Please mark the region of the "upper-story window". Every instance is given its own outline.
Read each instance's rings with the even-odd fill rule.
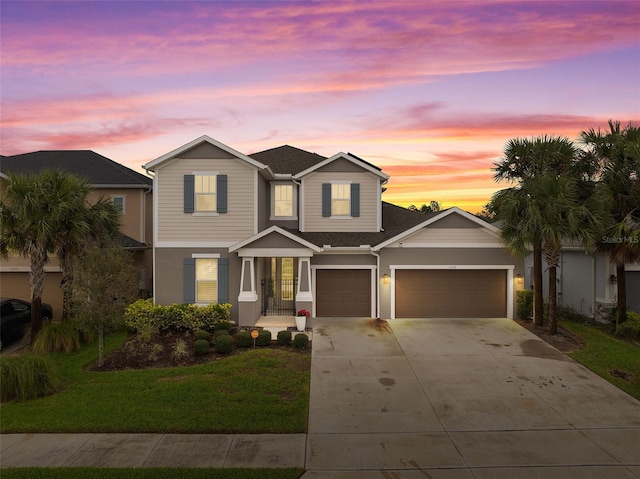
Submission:
[[[195,212],[217,212],[217,175],[195,175],[194,182],[195,180]]]
[[[184,213],[200,214],[204,216],[216,216],[220,213],[227,213],[227,175],[219,174],[216,172],[204,172],[188,175],[184,175]]]
[[[125,214],[125,197],[123,196],[112,196],[111,199],[113,204],[117,211],[121,214]]]
[[[330,183],[322,183],[322,216],[334,219],[348,219],[360,216],[360,184],[347,181],[333,181]]]
[[[284,184],[272,183],[272,198],[271,219],[296,219],[297,214],[296,211],[296,199],[295,188],[293,184]]]

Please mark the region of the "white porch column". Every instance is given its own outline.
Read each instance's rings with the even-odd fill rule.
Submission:
[[[257,301],[258,297],[256,290],[255,268],[254,263],[255,265],[254,257],[242,257],[242,264],[240,286],[240,292],[238,298],[238,302],[253,302]]]
[[[312,302],[313,298],[311,288],[311,278],[310,257],[298,257],[298,281],[295,302]]]

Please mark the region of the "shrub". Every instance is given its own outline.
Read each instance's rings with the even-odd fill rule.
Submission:
[[[297,349],[307,349],[308,347],[309,342],[309,338],[306,334],[300,333],[295,335],[293,342],[294,347]]]
[[[168,306],[154,305],[152,299],[135,301],[126,308],[124,315],[125,324],[130,329],[150,337],[154,332],[169,329],[187,329],[191,330],[204,329],[213,330],[216,323],[227,323],[231,329],[229,321],[231,304],[210,304],[204,307],[193,304],[176,304]]]
[[[215,348],[218,353],[223,354],[228,354],[232,352],[234,347],[234,341],[233,337],[227,334],[228,335],[222,335],[216,339]]]
[[[221,336],[228,335],[230,334],[228,330],[220,329],[222,330],[215,330],[214,332],[214,336],[215,338],[219,338]]]
[[[518,318],[522,320],[530,320],[533,316],[533,291],[529,290],[521,290],[516,292],[517,314]]]
[[[51,362],[44,357],[32,355],[21,355],[17,356],[4,358],[0,364],[0,401],[6,401],[17,399],[23,401],[45,396],[54,392],[57,388],[59,384],[59,377]]]
[[[187,343],[181,339],[176,341],[176,342],[172,349],[172,359],[177,362],[187,357],[188,356]]]
[[[267,330],[260,330],[257,338],[256,339],[255,344],[258,346],[266,346],[270,345],[272,337],[271,331]]]
[[[238,331],[236,334],[236,343],[238,347],[251,347],[253,343],[253,339],[251,337],[250,332],[246,331]]]
[[[615,331],[615,335],[622,338],[636,339],[640,339],[640,314],[636,313],[632,311],[628,310],[627,313],[627,320],[623,323],[619,324]]]
[[[161,344],[157,343],[154,343],[151,348],[151,350],[146,358],[150,361],[156,361],[164,350],[164,348]]]
[[[230,321],[226,320],[219,320],[214,323],[214,331],[219,331],[223,330],[230,331],[232,326],[231,325]]]
[[[79,333],[72,322],[67,321],[63,322],[56,322],[44,324],[35,339],[31,348],[33,353],[40,354],[58,352],[63,352],[70,353],[80,349],[80,338]]]
[[[292,338],[292,334],[290,331],[284,330],[283,331],[279,331],[277,334],[277,344],[281,346],[290,346]]]
[[[199,356],[208,354],[210,350],[210,345],[208,341],[204,339],[199,339],[194,342],[194,350],[196,355]]]
[[[194,334],[194,340],[203,339],[210,341],[211,337],[211,335],[208,331],[200,330],[196,330]]]

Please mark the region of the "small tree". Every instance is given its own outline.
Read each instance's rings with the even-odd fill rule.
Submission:
[[[104,335],[105,331],[122,325],[124,309],[135,299],[136,290],[135,277],[135,272],[130,254],[118,247],[115,243],[111,242],[103,245],[94,244],[86,249],[81,255],[74,259],[74,275],[69,284],[74,312],[73,319],[81,330],[98,332],[99,348],[98,366],[102,368],[104,364]]]
[[[439,201],[432,200],[429,205],[424,204],[419,208],[414,205],[410,205],[408,209],[414,211],[422,213],[426,213],[437,212],[441,211],[442,205]]]

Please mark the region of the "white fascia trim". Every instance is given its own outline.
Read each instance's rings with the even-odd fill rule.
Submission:
[[[355,164],[381,178],[385,180],[385,181],[389,179],[389,176],[373,167],[365,163],[360,160],[355,158],[348,154],[343,152],[340,152],[324,160],[301,172],[297,173],[294,177],[295,179],[299,179],[308,174],[338,159],[343,158]]]
[[[235,243],[231,241],[157,241],[153,244],[155,248],[228,248]]]
[[[259,210],[258,212],[259,204],[259,197],[258,199],[259,191],[259,181],[258,170],[254,170],[254,189],[253,193],[254,205],[254,228],[253,235],[257,234],[259,230]]]
[[[452,214],[456,213],[476,223],[482,227],[487,229],[496,235],[499,234],[499,229],[492,225],[459,208],[454,206],[439,214],[383,242],[374,247],[373,250],[377,251],[393,243],[418,231],[423,228]]]
[[[240,152],[212,138],[207,135],[203,135],[182,146],[175,149],[170,152],[163,155],[141,166],[146,170],[155,171],[157,167],[166,161],[170,160],[184,152],[202,143],[208,143],[229,153],[259,169],[268,169],[267,166]]]
[[[313,256],[313,251],[306,248],[240,248],[242,249],[235,250],[239,257],[309,257]]]
[[[32,270],[30,266],[18,266],[2,265],[0,268],[0,273],[28,273]],[[61,272],[60,266],[53,266],[49,265],[44,267],[44,271],[47,273]]]
[[[401,243],[396,246],[390,246],[390,248],[504,248],[503,244],[498,242],[494,243],[432,243],[425,242],[421,243]]]
[[[377,265],[311,265],[311,270],[324,269],[346,269],[350,270],[357,269],[366,269],[375,270]]]
[[[391,265],[388,267],[392,270],[399,269],[415,269],[448,270],[498,270],[502,269],[507,270],[514,270],[516,265],[498,265],[494,264],[490,265],[468,265],[470,264],[462,265],[412,265]]]
[[[272,233],[277,233],[289,239],[298,243],[302,246],[310,249],[316,252],[322,251],[322,248],[315,245],[275,225],[274,225],[257,234],[243,240],[230,246],[229,251],[232,252],[237,250],[247,245]]]

